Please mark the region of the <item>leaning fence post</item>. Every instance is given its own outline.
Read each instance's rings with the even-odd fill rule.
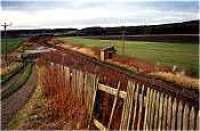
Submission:
[[[116,106],[119,94],[120,85],[120,81],[118,84],[117,91],[117,93],[114,100],[112,109],[109,121],[108,126],[108,130],[109,130],[111,125],[113,116]]]
[[[90,127],[93,115],[94,107],[96,97],[96,93],[98,88],[98,80],[99,79],[95,79],[95,83],[94,92],[91,105],[90,109],[91,107],[90,112],[89,119],[88,128],[89,130],[90,128]],[[96,78],[96,76],[94,77]]]

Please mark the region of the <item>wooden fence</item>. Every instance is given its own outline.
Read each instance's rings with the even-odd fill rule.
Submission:
[[[199,112],[198,103],[191,104],[173,95],[173,96],[155,88],[146,85],[133,80],[128,80],[128,85],[126,91],[120,89],[121,84],[120,80],[117,87],[111,87],[104,84],[99,81],[99,77],[94,74],[91,74],[87,72],[83,72],[79,70],[73,69],[66,66],[51,63],[50,66],[55,66],[58,68],[62,68],[63,73],[65,76],[65,82],[71,85],[71,92],[79,97],[81,102],[86,103],[87,107],[88,117],[87,116],[88,129],[93,129],[93,126],[101,130],[116,129],[111,125],[116,122],[113,118],[117,115],[120,115],[115,113],[120,108],[117,108],[117,104],[122,100],[121,110],[121,116],[119,116],[120,120],[117,121],[120,125],[118,129],[122,130],[127,129],[137,129],[144,130],[154,129],[158,130],[167,129],[190,130],[194,129],[199,130],[199,120],[200,116]],[[96,116],[97,109],[101,98],[98,97],[99,92],[109,94],[113,100],[111,105],[106,105],[111,107],[108,122],[106,123],[101,122]],[[97,112],[102,114],[105,112]]]

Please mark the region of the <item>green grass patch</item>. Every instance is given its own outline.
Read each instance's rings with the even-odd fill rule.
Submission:
[[[7,41],[7,51],[10,52],[19,47],[20,47],[21,43],[22,45],[23,38],[8,38]],[[3,53],[3,55],[6,51],[6,42],[5,38],[2,38],[1,41],[1,53]]]
[[[125,56],[135,57],[138,58],[143,59],[156,64],[162,65],[166,65],[171,66],[175,65],[180,68],[190,72],[195,76],[198,76],[199,68],[198,62],[199,54],[198,52],[199,46],[198,44],[184,43],[179,43],[159,42],[154,42],[134,41],[125,41],[125,45],[126,49],[125,52]],[[119,55],[123,55],[122,52],[122,41],[118,40],[105,40],[89,39],[85,39],[78,37],[61,37],[58,39],[65,41],[70,41],[73,43],[82,45],[86,47],[102,47],[110,45],[112,45],[116,48]]]
[[[3,99],[7,98],[23,86],[30,76],[32,72],[32,66],[33,66],[32,64],[28,64],[25,68],[24,72],[20,78],[15,82],[13,83],[15,84],[13,84],[4,91],[3,90],[2,95],[1,99]]]

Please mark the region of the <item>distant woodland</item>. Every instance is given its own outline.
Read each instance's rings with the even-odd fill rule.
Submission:
[[[128,26],[108,27],[89,27],[81,29],[71,28],[51,29],[41,29],[21,30],[8,30],[7,33],[9,37],[23,37],[39,35],[63,36],[94,36],[90,38],[111,39],[119,39],[123,32],[127,37],[126,38],[126,39],[131,40],[139,40],[145,38],[151,37],[151,34],[155,39],[155,35],[162,35],[163,38],[170,39],[168,35],[171,34],[179,34],[180,36],[177,35],[172,37],[176,37],[176,39],[180,39],[183,41],[190,42],[196,42],[198,41],[199,27],[199,20],[192,20],[194,21],[190,21],[179,23],[164,24],[158,25],[150,25],[132,26]],[[3,30],[1,34],[3,38],[4,36],[4,32]],[[188,34],[186,35],[181,35],[183,34]],[[135,34],[137,37],[134,36]],[[164,35],[167,34],[166,36]],[[93,37],[96,36],[98,37]]]

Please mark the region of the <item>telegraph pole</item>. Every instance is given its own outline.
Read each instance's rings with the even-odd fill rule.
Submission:
[[[125,55],[125,32],[122,27],[122,55]]]
[[[6,22],[2,25],[0,26],[3,26],[4,30],[4,34],[5,44],[5,54],[6,52],[5,56],[6,66],[8,66],[7,53],[7,27],[12,25],[11,24],[10,22],[10,24],[6,24]]]
[[[122,35],[121,39],[122,41],[122,55],[125,56],[125,49],[126,51],[125,42],[125,34],[126,30],[125,32],[125,26],[122,25],[121,27],[121,32],[122,30],[121,34],[122,32],[121,36]],[[123,22],[124,24],[123,19],[121,19],[121,23],[123,24]],[[125,19],[124,20],[125,22]]]

